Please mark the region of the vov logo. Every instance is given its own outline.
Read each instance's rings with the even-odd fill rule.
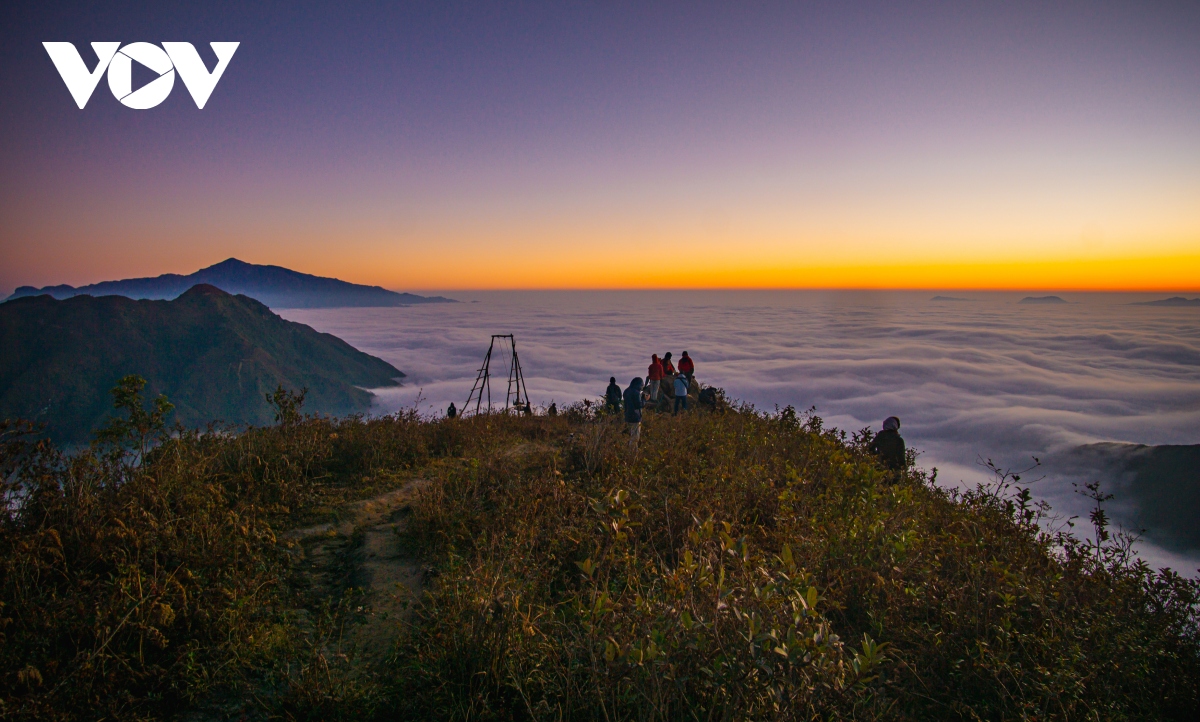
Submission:
[[[203,109],[239,45],[239,42],[211,42],[210,46],[219,60],[211,74],[192,44],[184,42],[163,42],[160,47],[152,43],[136,42],[121,46],[120,42],[91,42],[99,61],[94,70],[89,71],[74,44],[67,42],[45,42],[43,45],[79,108],[84,109],[106,69],[110,91],[123,105],[136,109],[150,109],[162,103],[173,89],[176,71],[198,107]],[[132,62],[136,62],[157,73],[158,77],[136,90],[132,89]]]

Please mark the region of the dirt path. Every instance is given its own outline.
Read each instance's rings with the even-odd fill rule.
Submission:
[[[361,604],[362,622],[346,628],[344,642],[349,642],[358,654],[378,656],[386,653],[395,641],[398,630],[397,621],[404,618],[420,593],[424,570],[411,550],[405,549],[400,535],[405,529],[411,510],[410,504],[418,490],[428,483],[423,480],[412,480],[400,488],[373,498],[353,503],[342,509],[339,521],[286,532],[282,539],[296,557],[297,566],[307,578],[318,598],[339,599],[347,588],[356,587],[366,592]]]

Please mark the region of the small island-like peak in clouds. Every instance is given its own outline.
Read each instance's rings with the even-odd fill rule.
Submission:
[[[1035,304],[1046,305],[1067,304],[1067,301],[1060,297],[1055,295],[1049,295],[1047,296],[1028,296],[1022,299],[1019,303],[1022,304]]]
[[[1175,296],[1168,298],[1159,300],[1143,302],[1136,302],[1129,305],[1163,307],[1193,307],[1200,308],[1200,298],[1189,299],[1181,296]]]

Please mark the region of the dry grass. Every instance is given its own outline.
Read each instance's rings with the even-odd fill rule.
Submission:
[[[141,465],[103,448],[67,457],[6,427],[2,466],[9,503],[0,533],[0,717],[18,719],[151,719],[194,708],[296,719],[929,719],[1193,719],[1200,697],[1196,583],[1131,562],[1117,539],[1099,549],[1039,531],[1037,512],[1015,487],[998,486],[956,496],[939,488],[919,469],[892,483],[864,454],[865,437],[824,430],[818,418],[734,408],[721,413],[648,414],[638,455],[629,456],[621,423],[579,405],[554,418],[480,417],[449,422],[420,420],[411,414],[376,420],[289,419],[277,427],[224,434],[184,434],[155,445]],[[348,502],[394,488],[417,473],[426,479],[402,541],[430,565],[425,595],[386,661],[370,661],[342,643],[356,620],[355,589],[315,596],[275,539],[286,529],[333,519]]]

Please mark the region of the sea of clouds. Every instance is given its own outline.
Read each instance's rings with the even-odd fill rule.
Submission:
[[[942,484],[974,484],[988,477],[980,462],[990,458],[1003,468],[1028,468],[1035,456],[1046,462],[1032,491],[1065,514],[1086,514],[1087,502],[1073,492],[1072,483],[1088,480],[1052,463],[1055,456],[1082,444],[1100,441],[1164,444],[1200,444],[1200,310],[1139,306],[1130,303],[1160,297],[1123,294],[1063,294],[1066,304],[1021,305],[1022,293],[954,293],[960,300],[934,301],[935,293],[901,292],[689,291],[447,293],[462,303],[363,309],[280,310],[282,316],[339,336],[360,349],[389,361],[408,375],[402,388],[375,390],[380,414],[417,404],[424,413],[441,414],[452,400],[461,408],[475,380],[491,334],[514,333],[528,388],[535,406],[601,396],[611,375],[623,386],[645,373],[651,353],[689,351],[696,361],[698,378],[766,411],[791,404],[799,410],[815,407],[828,424],[850,431],[879,425],[890,414],[902,418],[901,432],[926,468],[937,466]],[[1149,562],[1191,572],[1200,558],[1174,554],[1143,541],[1140,552]],[[503,403],[508,360],[493,359],[493,397]]]

